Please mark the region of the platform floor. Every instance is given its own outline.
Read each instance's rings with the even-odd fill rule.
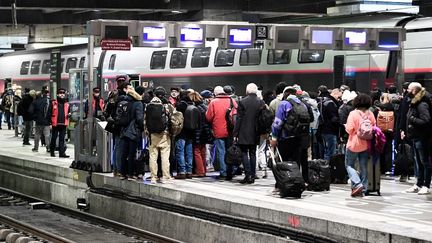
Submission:
[[[158,184],[150,186],[170,188],[182,192],[197,194],[210,198],[215,198],[245,205],[283,212],[288,212],[296,215],[349,225],[379,232],[383,232],[426,241],[432,241],[432,195],[420,196],[416,194],[409,194],[402,192],[414,184],[414,179],[406,183],[401,183],[392,178],[382,178],[381,196],[368,196],[361,198],[350,198],[350,185],[332,185],[330,192],[304,192],[301,199],[284,199],[272,194],[274,180],[270,172],[268,179],[259,179],[252,185],[244,185],[237,183],[243,176],[238,176],[231,182],[221,182],[215,179],[215,172],[208,177],[185,180],[175,180],[173,184]],[[33,146],[23,146],[21,138],[14,137],[13,132],[6,130],[0,130],[0,154],[21,158],[62,167],[69,167],[73,159],[73,145],[68,144],[67,154],[72,156],[68,159],[53,158],[43,149],[36,153],[31,151]],[[301,218],[287,218],[287,224],[294,228],[302,224]],[[361,232],[354,230],[348,234],[363,234]],[[246,217],[256,212],[244,212]],[[131,183],[142,183],[149,184],[145,180]],[[112,177],[111,173],[102,175]]]

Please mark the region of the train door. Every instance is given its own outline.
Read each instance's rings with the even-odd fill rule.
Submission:
[[[351,55],[349,54],[345,56],[345,67],[344,80],[344,84],[348,85],[352,90],[363,92],[369,92],[375,84],[371,82],[370,61],[370,54],[353,54]]]

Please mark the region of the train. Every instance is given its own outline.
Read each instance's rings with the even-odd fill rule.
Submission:
[[[239,95],[244,94],[246,85],[252,82],[263,87],[264,91],[273,89],[277,83],[283,81],[289,84],[299,84],[304,90],[315,91],[319,85],[325,85],[331,88],[346,84],[356,91],[367,92],[375,88],[383,89],[387,86],[396,84],[397,73],[402,71],[397,68],[403,61],[403,81],[419,81],[428,88],[432,88],[432,41],[432,18],[415,16],[363,16],[361,17],[345,18],[344,23],[337,23],[338,26],[369,27],[380,28],[401,26],[407,29],[407,39],[404,43],[402,58],[398,58],[398,53],[394,51],[352,51],[330,50],[277,50],[267,49],[261,46],[245,49],[223,49],[217,47],[217,41],[207,41],[205,48],[160,48],[134,47],[129,51],[104,51],[98,46],[94,51],[94,66],[98,68],[100,77],[99,85],[104,85],[104,89],[108,91],[114,89],[117,75],[128,74],[137,75],[146,87],[164,86],[167,90],[171,87],[184,87],[202,90],[219,85],[233,85]],[[0,57],[0,85],[0,93],[8,85],[19,86],[23,88],[38,89],[50,82],[50,55],[53,48],[40,49],[14,52],[5,54]],[[61,51],[62,71],[60,86],[68,89],[71,85],[69,79],[70,69],[87,68],[87,44],[57,47]]]

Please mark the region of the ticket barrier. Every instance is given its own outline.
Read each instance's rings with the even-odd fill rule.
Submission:
[[[101,172],[106,173],[112,171],[111,165],[113,150],[113,143],[112,134],[104,130],[106,123],[94,118],[93,119],[79,120],[75,130],[75,161],[72,162],[71,168],[95,172]],[[92,136],[91,140],[88,138]]]

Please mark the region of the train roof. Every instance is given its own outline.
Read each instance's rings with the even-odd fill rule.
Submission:
[[[13,56],[17,55],[32,54],[37,53],[50,52],[55,49],[60,49],[58,50],[64,51],[80,49],[87,48],[87,44],[78,44],[74,45],[69,45],[53,47],[36,49],[28,50],[18,51],[2,54],[1,57]]]

